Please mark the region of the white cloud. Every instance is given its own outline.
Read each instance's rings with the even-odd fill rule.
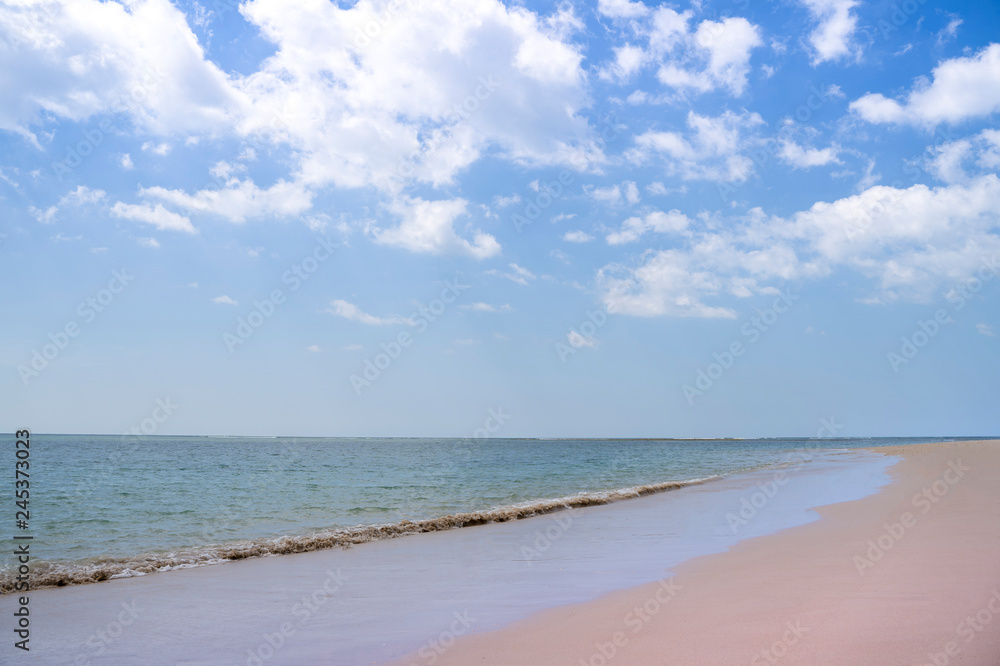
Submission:
[[[511,272],[501,274],[505,277],[515,282],[524,286],[528,286],[529,281],[536,279],[536,276],[529,270],[514,263],[510,263]]]
[[[815,21],[819,22],[817,26],[810,34],[808,40],[814,51],[812,62],[814,66],[827,61],[833,61],[859,54],[858,47],[851,41],[857,26],[857,15],[852,11],[858,4],[857,0],[800,0],[808,8]]]
[[[211,299],[213,303],[234,306],[238,306],[238,302],[227,295],[221,295]]]
[[[959,27],[963,24],[963,20],[957,17],[952,17],[947,26],[940,31],[937,35],[937,44],[940,46],[950,41],[956,37]]]
[[[587,186],[584,191],[595,200],[610,205],[618,205],[622,203],[623,198],[630,204],[636,204],[640,199],[638,189],[635,182],[631,181],[624,181],[624,183],[602,187]]]
[[[104,190],[96,189],[92,190],[86,186],[81,185],[67,193],[59,201],[59,206],[80,206],[99,203],[105,199],[107,195]]]
[[[160,243],[156,239],[152,237],[139,237],[135,239],[140,246],[156,249],[160,247]]]
[[[121,156],[119,163],[124,170],[130,170],[134,169],[134,164],[131,157],[127,152]]]
[[[576,243],[586,243],[594,239],[592,236],[581,230],[575,230],[573,231],[569,231],[563,234],[562,238],[564,241]]]
[[[381,317],[366,313],[361,310],[355,305],[341,299],[331,300],[331,307],[327,312],[346,319],[369,325],[396,325],[401,324],[414,326],[413,320],[407,317],[396,315]]]
[[[784,140],[778,153],[779,159],[797,168],[808,168],[827,165],[832,163],[841,164],[837,156],[840,149],[836,146],[820,149],[804,147],[790,140]]]
[[[29,206],[29,211],[35,218],[39,222],[43,224],[48,224],[52,223],[58,210],[58,206],[50,206],[43,210],[39,209],[34,206]]]
[[[612,48],[613,58],[597,70],[602,79],[623,83],[628,81],[647,65],[657,66],[657,79],[664,85],[681,92],[705,93],[722,88],[737,97],[744,93],[750,70],[749,63],[753,50],[763,44],[759,28],[742,17],[725,17],[718,21],[705,20],[691,27],[692,9],[681,13],[663,4],[654,11],[639,3],[611,2],[599,4],[600,11],[608,16],[633,19],[628,25],[635,38]],[[650,97],[643,91],[635,91],[627,98],[630,104],[642,103]]]
[[[640,201],[640,197],[636,183],[632,181],[625,181],[622,185],[627,202],[634,205]]]
[[[665,213],[661,211],[654,211],[649,213],[644,217],[631,217],[624,221],[620,231],[610,233],[606,237],[607,244],[616,245],[634,241],[644,234],[650,231],[660,233],[680,233],[686,230],[691,221],[687,216],[675,209]]]
[[[483,302],[473,302],[475,303],[459,305],[459,308],[463,310],[468,310],[476,312],[488,312],[492,313],[499,312],[507,312],[513,310],[509,304],[505,304],[498,306]]]
[[[501,196],[497,196],[494,200],[497,206],[502,207],[507,207],[521,202],[521,196],[515,193],[515,194],[505,197]]]
[[[660,82],[674,88],[704,93],[720,88],[726,88],[734,96],[741,96],[746,86],[749,69],[749,62],[753,49],[763,45],[758,27],[741,17],[730,17],[718,22],[709,20],[702,21],[695,32],[687,35],[688,49],[685,57],[665,59],[656,74]],[[668,37],[660,37],[668,44],[674,39],[676,24],[671,22]]]
[[[709,271],[693,269],[691,258],[676,250],[665,250],[651,255],[642,266],[629,270],[617,265],[606,266],[597,273],[597,283],[604,293],[604,303],[618,313],[642,316],[655,316],[664,315],[686,317],[734,317],[735,313],[728,308],[708,306],[701,302],[701,298],[718,293],[722,288],[722,281]]]
[[[30,126],[46,115],[80,122],[102,113],[124,113],[147,132],[166,134],[174,132],[211,132],[225,128],[226,109],[239,105],[239,97],[222,71],[204,57],[203,50],[188,25],[184,13],[167,0],[149,0],[126,3],[79,0],[72,2],[0,3],[0,40],[10,46],[0,51],[0,67],[6,74],[0,84],[0,128],[16,132],[38,145]]]
[[[475,229],[471,242],[457,234],[454,228],[455,219],[465,214],[468,202],[463,199],[428,201],[418,198],[400,198],[390,206],[390,210],[402,219],[398,226],[386,229],[371,229],[376,243],[405,248],[413,252],[437,254],[463,254],[479,260],[499,254],[501,248],[494,236]]]
[[[301,214],[311,207],[312,193],[299,183],[280,180],[267,189],[261,189],[249,179],[241,181],[234,178],[226,182],[226,187],[219,189],[205,189],[192,194],[177,190],[169,190],[158,186],[140,189],[139,194],[145,198],[156,198],[194,213],[207,213],[219,216],[236,223],[243,223],[247,218],[266,217],[287,217]]]
[[[635,2],[628,0],[598,0],[598,10],[602,15],[614,18],[635,18],[647,15],[650,11],[649,7],[642,2]]]
[[[742,132],[764,123],[757,113],[736,114],[728,110],[716,118],[701,116],[690,110],[687,117],[687,124],[690,130],[686,135],[678,132],[649,131],[635,137],[636,147],[626,152],[626,157],[635,164],[645,163],[655,154],[666,159],[667,175],[677,175],[686,180],[706,180],[726,182],[744,181],[753,173],[754,165],[752,159],[740,153],[749,145]]]
[[[928,149],[925,166],[928,171],[946,183],[959,183],[971,180],[970,171],[979,172],[975,175],[996,172],[1000,167],[1000,131],[987,129],[974,136],[941,144]]]
[[[880,93],[869,93],[850,103],[850,109],[869,122],[933,126],[942,122],[957,123],[967,119],[991,114],[1000,109],[1000,44],[994,43],[972,56],[944,60],[933,69],[931,83],[921,78],[902,102],[887,98]]]
[[[769,293],[789,280],[822,278],[837,269],[855,271],[869,280],[870,292],[862,301],[884,303],[899,300],[926,302],[942,297],[942,289],[968,278],[1000,251],[1000,236],[995,232],[1000,209],[1000,178],[991,173],[968,182],[936,188],[918,185],[903,189],[875,185],[858,194],[831,202],[821,202],[786,218],[769,216],[759,209],[721,224],[709,218],[696,227],[693,220],[683,236],[684,246],[644,253],[637,266],[607,265],[596,276],[605,303],[623,314],[713,317],[734,316],[733,309],[710,301],[728,294],[738,297]]]
[[[593,337],[586,337],[576,331],[572,330],[567,334],[567,340],[571,347],[578,349],[587,347],[588,348],[592,348],[596,347],[596,342]]]
[[[164,208],[162,204],[151,206],[147,204],[141,205],[126,204],[118,201],[111,209],[111,213],[115,216],[152,225],[161,230],[181,231],[192,234],[198,233],[188,218],[168,210]]]
[[[94,253],[95,254],[102,254],[108,252],[109,248],[105,247],[101,246],[103,247],[94,247],[90,248],[90,252]]]
[[[580,48],[567,39],[575,22],[565,7],[547,20],[521,7],[508,7],[497,0],[433,0],[395,5],[387,22],[381,6],[363,1],[343,10],[334,3],[311,3],[291,9],[279,0],[253,0],[241,6],[241,12],[277,48],[258,71],[238,81],[239,88],[253,103],[238,127],[243,134],[259,134],[300,154],[297,178],[311,187],[331,183],[344,187],[374,186],[395,194],[409,181],[445,185],[489,148],[504,158],[527,164],[567,164],[582,168],[601,157],[593,133],[579,113],[588,103]],[[368,37],[363,28],[381,24],[378,34]],[[481,63],[491,63],[488,76]]]
[[[615,57],[614,61],[600,70],[598,75],[603,79],[624,82],[632,78],[646,63],[649,57],[645,49],[639,46],[628,44],[614,48]]]
[[[993,327],[987,324],[983,323],[976,324],[976,329],[979,334],[990,337],[995,337],[995,332]]]
[[[313,353],[318,353],[322,351],[320,347],[317,345],[311,345],[307,347],[306,348],[307,351]]]
[[[141,150],[159,156],[166,156],[171,151],[171,146],[165,142],[155,143],[151,141],[146,141],[141,146]]]
[[[621,189],[619,185],[612,185],[603,187],[594,187],[588,186],[584,188],[588,195],[596,201],[607,204],[616,205],[621,203],[622,197]]]

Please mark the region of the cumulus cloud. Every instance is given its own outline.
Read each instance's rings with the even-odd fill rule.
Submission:
[[[611,263],[596,274],[606,304],[621,313],[645,316],[731,317],[736,313],[729,306],[711,302],[725,295],[743,297],[766,292],[790,280],[822,278],[837,270],[851,270],[868,279],[869,302],[930,301],[946,287],[967,278],[1000,251],[1000,236],[996,233],[1000,203],[1000,179],[993,173],[962,183],[933,188],[918,184],[906,189],[875,185],[855,195],[830,202],[821,202],[788,217],[769,216],[758,208],[723,225],[708,223],[686,230],[682,247],[646,252],[635,267]]]
[[[685,180],[708,180],[720,182],[738,182],[746,180],[753,172],[753,161],[742,152],[752,144],[745,136],[746,131],[763,124],[763,120],[758,114],[745,112],[739,115],[729,110],[717,117],[706,117],[690,111],[687,117],[688,132],[684,133],[672,131],[648,131],[635,137],[635,147],[626,152],[626,157],[635,164],[642,164],[654,157],[661,157],[665,162],[667,174],[679,176]]]
[[[0,51],[0,66],[6,74],[0,84],[0,128],[16,132],[38,145],[30,126],[46,115],[81,122],[101,113],[125,113],[143,130],[157,134],[177,132],[212,132],[223,129],[230,110],[240,107],[240,96],[227,77],[217,66],[207,60],[182,11],[167,0],[142,0],[126,4],[85,0],[72,2],[10,3],[0,4],[0,39],[9,46]]]
[[[803,169],[826,165],[831,163],[842,164],[838,157],[839,147],[833,146],[822,149],[804,147],[791,140],[783,140],[777,156],[786,163],[796,168]]]
[[[308,210],[312,203],[312,193],[299,183],[280,180],[269,188],[263,190],[250,180],[231,178],[222,189],[205,189],[192,194],[179,190],[170,190],[157,186],[140,189],[139,193],[141,197],[158,199],[193,213],[205,213],[215,215],[236,223],[243,223],[247,218],[266,217],[287,217],[300,214]]]
[[[859,53],[858,47],[851,41],[857,26],[857,15],[852,11],[858,4],[858,0],[800,0],[818,24],[808,37],[809,43],[813,50],[812,65],[816,65],[829,61],[835,61]]]
[[[642,217],[630,217],[622,223],[622,228],[618,231],[610,233],[606,236],[607,243],[611,245],[623,244],[637,240],[644,234],[648,232],[667,233],[679,233],[686,230],[691,221],[687,216],[675,209],[665,213],[661,211],[653,211]]]
[[[635,2],[628,0],[599,0],[598,5],[598,10],[602,15],[614,18],[636,18],[647,15],[650,11],[649,7],[642,2]]]
[[[850,109],[869,122],[933,126],[943,122],[956,123],[972,118],[989,115],[1000,109],[1000,44],[994,43],[971,56],[944,60],[933,69],[931,82],[921,79],[902,100],[890,99],[879,93],[869,93],[850,103]]]
[[[594,239],[592,236],[581,230],[577,230],[573,231],[569,231],[563,234],[562,238],[564,241],[576,243],[586,243]]]
[[[976,135],[931,147],[927,150],[924,165],[927,171],[946,183],[955,183],[966,182],[976,175],[984,173],[996,172],[1000,167],[1000,130],[985,130]]]
[[[153,206],[146,204],[138,205],[126,204],[118,201],[110,210],[113,215],[122,218],[141,222],[152,225],[158,229],[162,230],[181,231],[187,233],[194,234],[198,231],[192,225],[189,218],[168,210],[160,203]]]
[[[238,302],[227,295],[221,295],[211,299],[213,303],[225,305],[236,306],[238,305]]]
[[[432,0],[394,5],[387,22],[382,4],[365,2],[343,9],[332,3],[309,3],[292,8],[277,0],[253,0],[240,7],[244,16],[277,48],[258,71],[238,81],[239,89],[253,104],[238,128],[245,134],[260,134],[301,154],[298,177],[309,186],[330,183],[345,187],[374,186],[396,194],[406,182],[418,181],[438,185],[449,183],[488,148],[513,161],[531,164],[567,164],[584,167],[599,156],[593,134],[578,112],[588,104],[579,48],[565,39],[574,22],[563,10],[549,20],[521,7],[508,7],[497,0]],[[377,34],[368,37],[363,28],[372,23],[383,25]],[[492,65],[486,73],[481,63]]]
[[[617,2],[603,2],[598,8],[604,15],[619,19],[628,18],[631,37],[623,44],[613,47],[614,58],[600,67],[599,76],[608,81],[627,82],[646,66],[656,66],[658,80],[665,86],[681,93],[691,92],[699,94],[721,89],[737,97],[743,94],[747,83],[752,52],[763,44],[759,28],[743,17],[726,17],[718,21],[704,20],[693,26],[691,10],[680,12],[663,5],[654,10],[641,3]],[[630,101],[641,102],[646,94],[637,90],[638,96],[630,96]]]
[[[389,209],[401,219],[400,225],[389,228],[374,228],[371,232],[376,242],[381,244],[400,247],[418,253],[443,254],[463,254],[479,260],[499,254],[501,246],[492,235],[476,230],[471,241],[458,235],[454,228],[455,219],[466,213],[467,201],[463,199],[428,201],[418,198],[402,197],[392,204]]]

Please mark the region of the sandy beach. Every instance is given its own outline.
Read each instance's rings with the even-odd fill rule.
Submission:
[[[507,522],[429,533],[335,549],[255,559],[32,592],[32,657],[41,663],[262,664],[574,664],[989,664],[1000,664],[1000,492],[1000,442],[963,442],[806,454],[805,460],[610,504]]]
[[[879,493],[859,500],[818,508],[823,520],[736,544],[729,552],[694,559],[676,568],[664,581],[614,593],[594,602],[551,609],[499,631],[460,638],[436,663],[443,664],[760,664],[959,664],[992,665],[1000,663],[1000,440],[881,448],[876,452],[902,458],[890,471],[894,481]]]

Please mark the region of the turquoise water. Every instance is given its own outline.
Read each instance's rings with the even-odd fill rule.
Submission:
[[[696,480],[778,464],[804,449],[845,449],[937,440],[927,438],[841,439],[672,440],[361,439],[75,436],[32,434],[31,530],[38,583],[67,584],[202,564],[240,557],[325,547],[315,535],[329,535],[345,529],[432,519],[513,506],[530,507],[542,501],[586,494],[597,502],[630,495],[611,491],[661,483]],[[0,570],[0,584],[8,581],[13,562],[8,556]],[[8,436],[5,448],[13,461],[14,439]],[[362,540],[384,536],[365,533]]]

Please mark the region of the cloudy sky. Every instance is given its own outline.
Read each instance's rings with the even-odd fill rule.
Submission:
[[[686,3],[461,0],[41,1],[9,0],[0,7],[0,260],[4,322],[0,336],[2,428],[53,432],[264,435],[569,436],[997,435],[1000,380],[1000,177],[1000,7],[996,3],[828,0],[727,0]]]

